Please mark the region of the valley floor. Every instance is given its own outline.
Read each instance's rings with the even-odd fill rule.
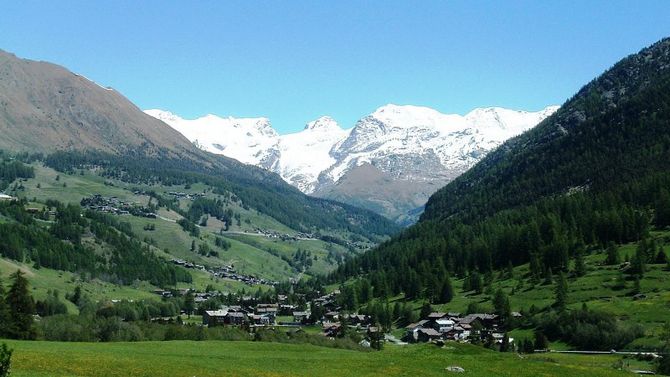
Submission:
[[[621,357],[614,355],[584,356],[576,355],[540,354],[521,356],[511,353],[500,353],[469,345],[448,343],[442,348],[432,345],[388,346],[381,352],[365,352],[326,348],[316,346],[257,342],[184,341],[121,343],[72,343],[29,341],[6,341],[14,351],[12,359],[12,377],[33,376],[92,376],[167,376],[171,377],[186,376],[375,376],[441,376],[460,373],[449,372],[446,368],[456,366],[463,368],[466,376],[623,376],[631,373],[614,369],[615,364],[620,363]]]

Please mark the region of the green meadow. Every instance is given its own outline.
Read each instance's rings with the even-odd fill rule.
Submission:
[[[388,346],[381,352],[364,352],[303,345],[257,342],[182,341],[123,343],[77,343],[8,341],[9,346],[14,349],[12,376],[17,377],[29,376],[60,377],[86,376],[91,377],[114,376],[124,377],[155,376],[175,377],[240,376],[433,376],[457,375],[490,377],[494,376],[527,377],[550,376],[627,376],[630,372],[614,369],[621,363],[622,357],[613,355],[583,356],[544,354],[525,356],[509,353],[499,353],[474,346],[448,343],[442,348],[432,345]],[[462,367],[466,373],[453,373],[445,369],[452,366]]]

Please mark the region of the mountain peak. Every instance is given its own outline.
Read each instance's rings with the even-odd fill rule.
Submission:
[[[147,114],[151,116],[167,123],[169,121],[176,121],[181,120],[181,118],[175,114],[169,111],[158,109],[149,109],[144,111]]]
[[[398,115],[402,115],[421,116],[421,117],[443,115],[435,110],[431,108],[422,106],[410,105],[405,105],[387,104],[376,109],[376,111],[371,115],[380,118],[384,118],[393,117]]]
[[[341,129],[338,123],[332,118],[328,116],[322,116],[317,119],[306,124],[304,130],[335,130],[335,129],[339,130]]]

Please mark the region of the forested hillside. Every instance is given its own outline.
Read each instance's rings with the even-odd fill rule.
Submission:
[[[552,116],[530,131],[507,142],[470,170],[435,194],[429,201],[422,219],[429,220],[456,217],[465,221],[477,220],[503,209],[534,202],[539,198],[581,191],[599,192],[653,173],[667,171],[670,167],[667,161],[670,132],[668,128],[670,112],[670,39],[665,39],[626,58],[584,87]]]
[[[536,282],[545,276],[568,270],[571,260],[579,261],[586,253],[603,252],[610,243],[624,243],[644,239],[652,229],[668,227],[670,221],[670,39],[665,39],[623,60],[583,88],[556,113],[534,129],[504,144],[469,171],[431,197],[420,223],[371,251],[344,264],[332,276],[336,281],[366,273],[378,296],[403,293],[410,298],[428,298],[435,302],[444,302],[439,293],[449,276],[490,276],[494,270],[530,263],[530,279]],[[655,258],[657,249],[643,247],[631,261],[630,275],[641,274],[645,264]]]
[[[96,166],[103,169],[102,175],[137,184],[142,183],[153,183],[167,186],[200,183],[214,187],[218,193],[231,192],[243,201],[244,205],[274,218],[280,222],[295,230],[308,232],[331,231],[346,231],[376,240],[395,232],[399,228],[389,220],[370,211],[333,201],[306,196],[297,189],[287,184],[277,175],[255,167],[243,164],[222,156],[207,155],[211,165],[196,161],[170,158],[166,155],[161,158],[146,157],[140,154],[131,156],[121,156],[100,152],[88,152],[64,151],[51,154],[46,159],[46,164],[60,171],[70,171],[87,166]]]

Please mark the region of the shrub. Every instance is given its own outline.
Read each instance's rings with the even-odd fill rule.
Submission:
[[[540,322],[539,327],[550,340],[562,340],[582,350],[600,350],[621,349],[635,339],[644,335],[643,329],[638,325],[625,325],[606,313],[599,312],[583,309],[577,311],[560,313],[562,314],[551,313],[543,318]]]
[[[0,348],[0,377],[6,377],[10,375],[11,358],[13,350],[9,349],[4,342]]]

